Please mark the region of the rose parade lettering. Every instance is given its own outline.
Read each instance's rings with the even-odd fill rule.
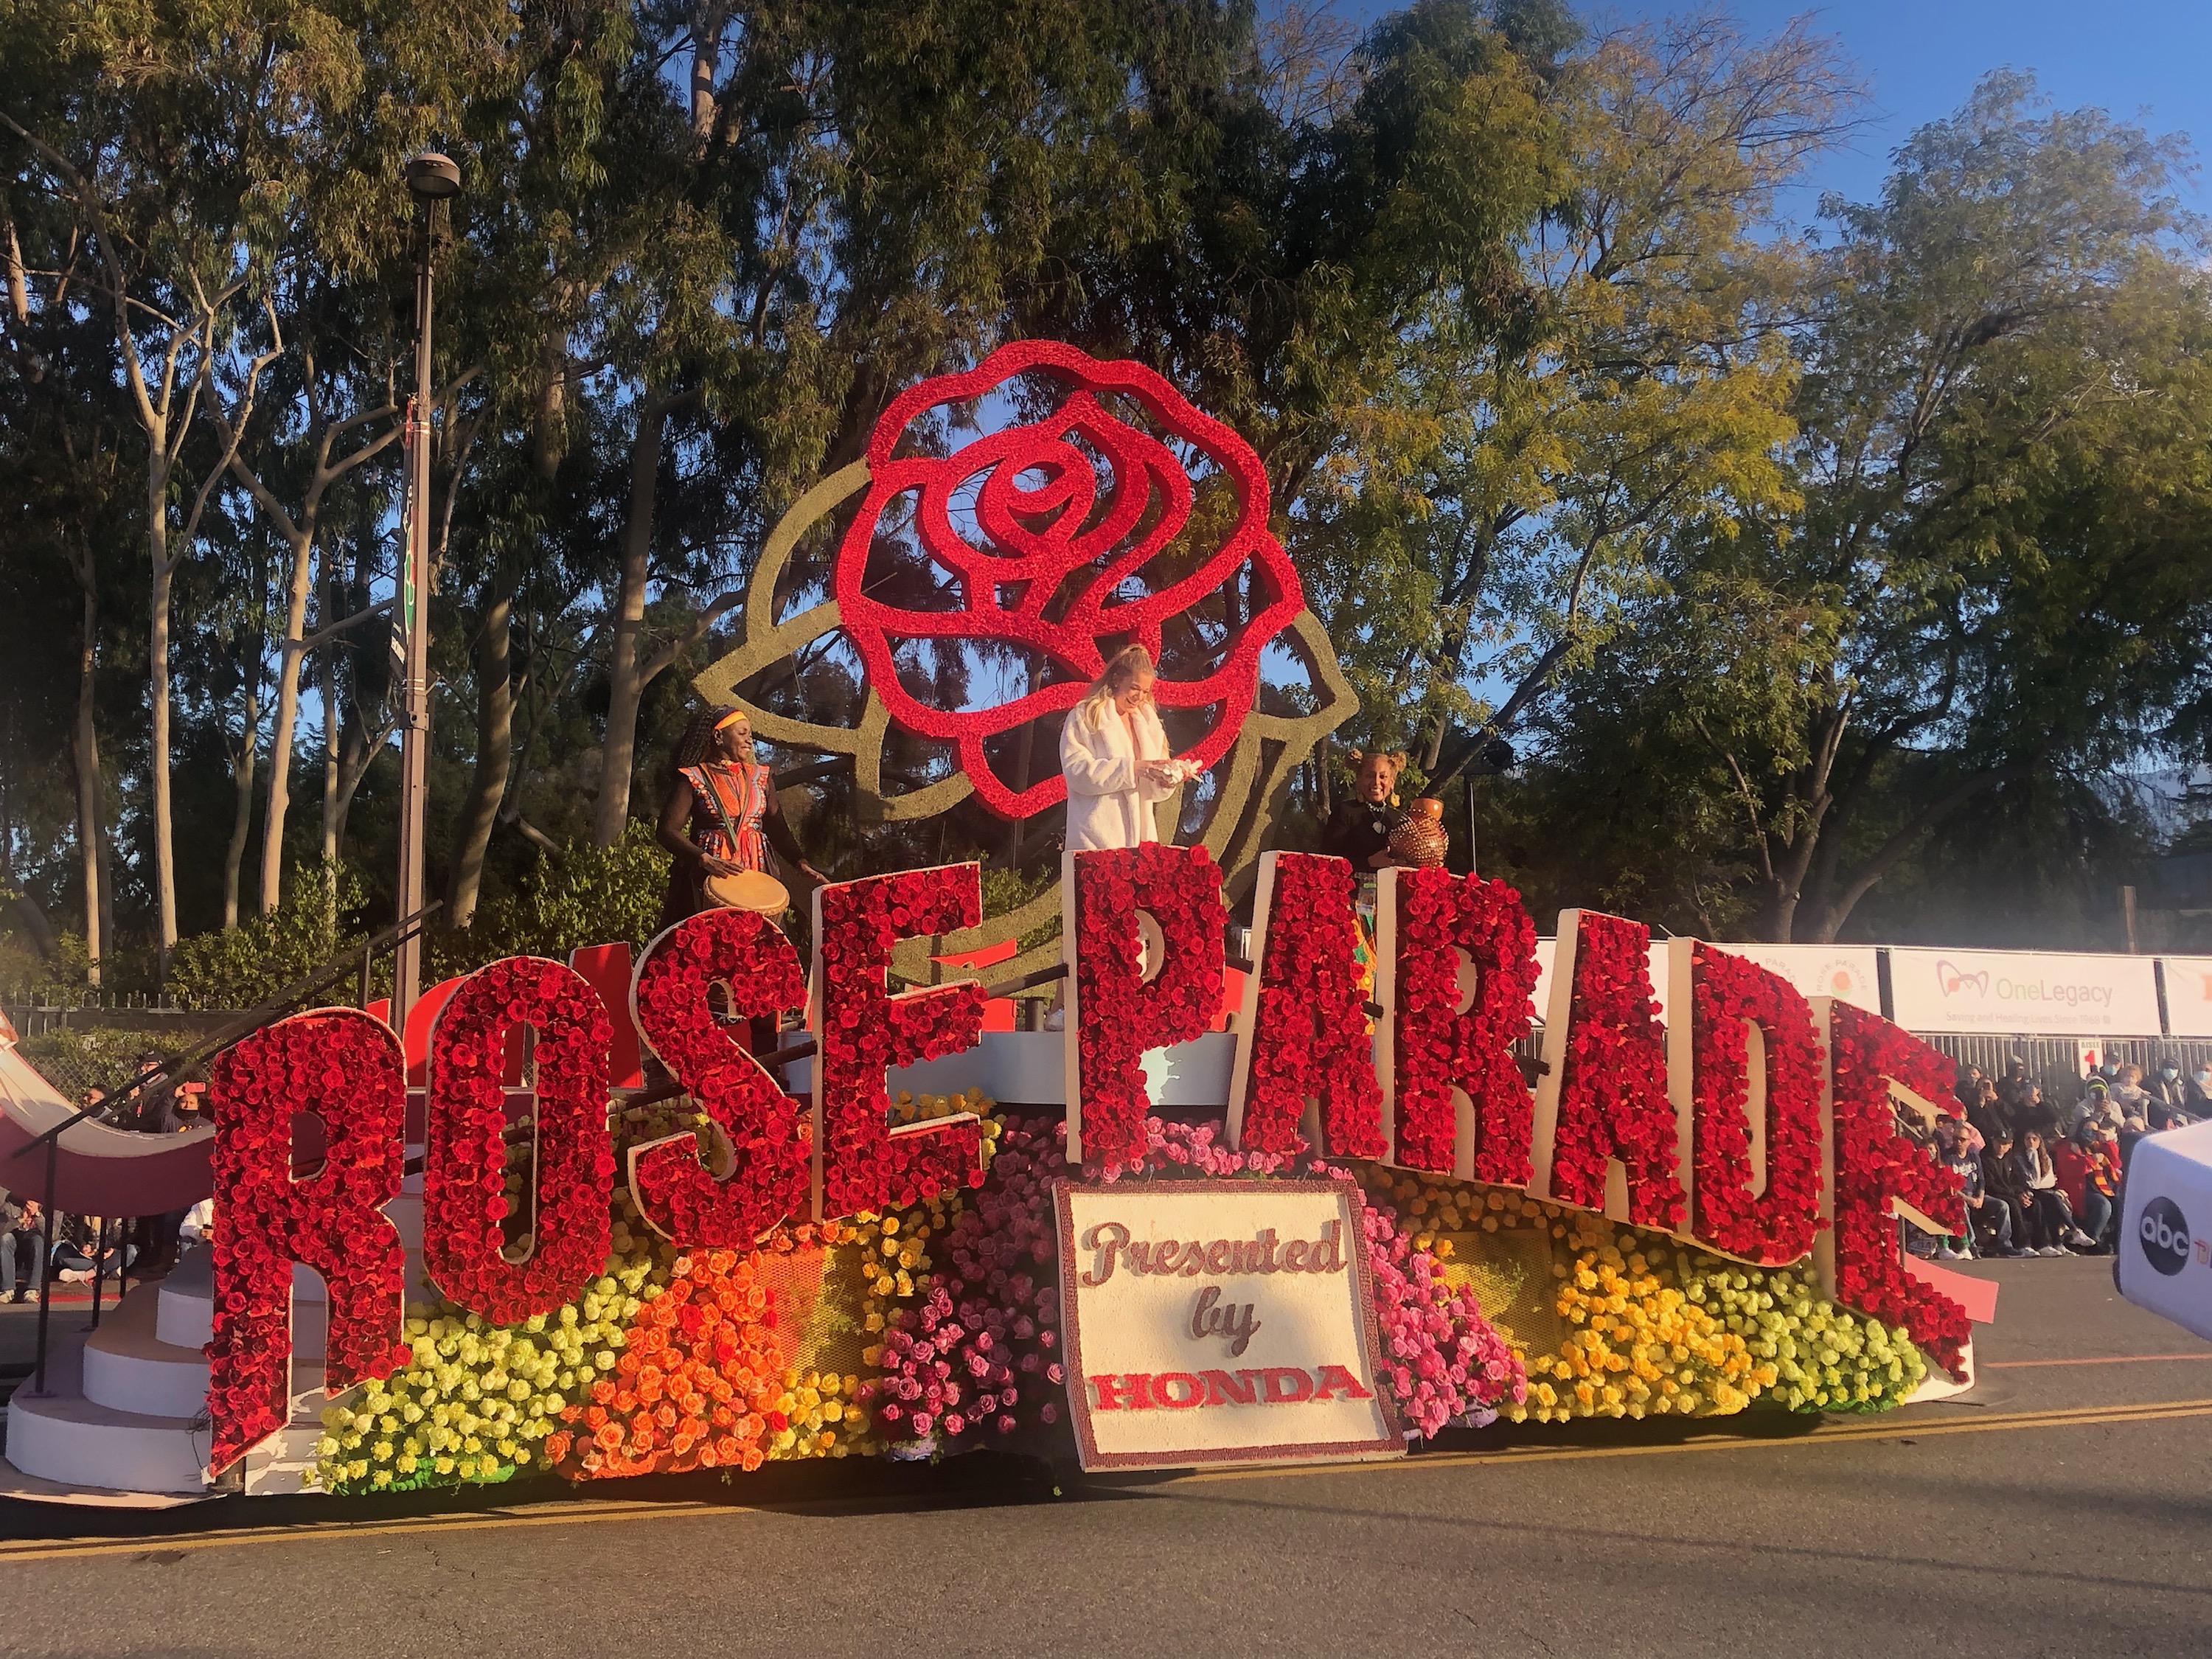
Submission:
[[[1224,1151],[1264,1164],[1327,1158],[1495,1182],[1765,1267],[1811,1261],[1824,1294],[1902,1328],[1940,1365],[1958,1370],[1969,1326],[1960,1305],[1903,1264],[1893,1214],[1955,1215],[1956,1181],[1897,1131],[1892,1095],[1938,1097],[1951,1062],[1875,1015],[1828,998],[1809,1002],[1775,974],[1706,945],[1681,940],[1677,1028],[1655,1019],[1641,925],[1581,911],[1563,914],[1543,1074],[1531,1091],[1511,1051],[1533,1030],[1534,933],[1510,887],[1428,870],[1384,872],[1373,1028],[1360,1006],[1340,860],[1270,854],[1255,921],[1262,961],[1245,988]],[[819,894],[811,1017],[821,1051],[811,1097],[788,1096],[715,1009],[744,1017],[801,1006],[807,991],[787,940],[761,916],[725,909],[693,917],[652,940],[634,970],[630,1012],[707,1126],[629,1146],[621,1183],[642,1225],[684,1251],[749,1251],[764,1239],[975,1188],[983,1180],[981,1123],[970,1113],[894,1126],[886,1068],[973,1047],[983,1007],[974,981],[892,995],[883,975],[894,941],[971,921],[980,908],[980,868],[968,864],[839,884]],[[288,1018],[226,1053],[210,1080],[220,1132],[211,1409],[218,1470],[282,1425],[288,1401],[289,1262],[314,1267],[331,1287],[329,1380],[333,1389],[408,1365],[399,1249],[380,1210],[398,1192],[404,1139],[398,1045],[388,1025],[347,1010]],[[608,1011],[588,984],[562,963],[511,958],[465,981],[434,1027],[423,1108],[426,1273],[450,1301],[499,1324],[544,1318],[574,1304],[599,1274],[617,1172],[605,1114]],[[1075,984],[1065,1156],[1070,1173],[1137,1170],[1158,1140],[1139,1062],[1145,1050],[1197,1034],[1222,983],[1220,873],[1200,848],[1071,854],[1066,935]],[[1127,1212],[1097,1218],[1081,1235],[1082,1268],[1058,1298],[1073,1364],[1077,1305],[1121,1285],[1211,1279],[1352,1280],[1357,1217],[1324,1218],[1304,1232],[1257,1215],[1249,1231],[1230,1234],[1215,1225],[1144,1229]],[[1086,1413],[1243,1405],[1245,1370],[1128,1362],[1080,1375],[1198,1380],[1067,1391],[1080,1431]],[[502,1146],[511,1118],[498,1074],[508,1031],[526,1024],[538,1032],[525,1228],[509,1222]],[[1266,1291],[1205,1287],[1159,1317],[1182,1340],[1249,1345],[1271,1333]],[[313,1111],[331,1133],[319,1169],[294,1175],[289,1123]],[[1301,1402],[1367,1401],[1324,1375],[1335,1352],[1283,1357],[1314,1382]],[[1139,975],[1135,907],[1101,908],[1141,893],[1166,959]],[[1374,1435],[1335,1425],[1323,1445],[1365,1445]],[[1746,1032],[1760,1033],[1764,1075],[1750,1077]],[[1263,1406],[1291,1398],[1261,1382],[1248,1391]],[[1177,1440],[1161,1455],[1184,1458],[1208,1449]]]

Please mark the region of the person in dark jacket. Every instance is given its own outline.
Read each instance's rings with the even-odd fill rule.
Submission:
[[[1965,1212],[1968,1224],[1967,1243],[1970,1255],[1981,1257],[2014,1257],[2025,1253],[2014,1244],[2014,1218],[2009,1205],[1987,1190],[1984,1158],[1986,1146],[1977,1144],[1978,1138],[1968,1126],[1953,1130],[1942,1163],[1960,1176]],[[1946,1117],[1938,1123],[1953,1122],[1956,1121]]]
[[[1336,803],[1324,831],[1321,851],[1350,860],[1356,874],[1371,885],[1374,873],[1382,868],[1405,863],[1389,850],[1389,836],[1407,818],[1397,805],[1397,780],[1406,757],[1401,754],[1353,752],[1356,769],[1352,797]]]

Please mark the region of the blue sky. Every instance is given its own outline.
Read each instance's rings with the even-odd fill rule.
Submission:
[[[1821,33],[1838,39],[1870,86],[1869,122],[1850,147],[1819,162],[1802,203],[1787,204],[1793,218],[1809,218],[1822,188],[1869,200],[1879,190],[1889,152],[1917,126],[1955,110],[1983,73],[2002,65],[2032,70],[2058,106],[2100,106],[2122,119],[2139,119],[2153,131],[2192,134],[2200,154],[2212,149],[2212,0],[1834,0],[1825,5],[1794,0],[1717,0],[1752,34],[1772,33],[1796,15],[1811,14]],[[1598,0],[1578,7],[1595,24],[1705,9],[1692,0]],[[1370,19],[1395,8],[1385,0],[1339,0],[1340,16]],[[2201,174],[2186,191],[2189,206],[2212,213],[2212,191]]]
[[[1729,0],[1723,6],[1754,33],[1772,33],[1795,15],[1811,13],[1820,33],[1838,38],[1871,88],[1870,124],[1849,150],[1829,155],[1815,170],[1818,186],[1869,199],[1879,190],[1889,151],[1920,124],[1945,115],[1962,103],[1981,75],[2001,65],[2031,70],[2058,106],[2100,106],[2119,118],[2138,120],[2154,132],[2189,132],[2201,153],[2212,143],[2212,0],[1837,0],[1822,7],[1779,0]],[[1683,8],[1658,3],[1622,3],[1610,9],[1621,18],[1663,15]],[[2191,206],[2212,210],[2212,196],[2200,174],[2189,191]]]

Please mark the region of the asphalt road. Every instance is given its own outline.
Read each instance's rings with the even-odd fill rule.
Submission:
[[[327,1500],[244,1503],[92,1526],[78,1513],[0,1504],[0,1652],[14,1656],[216,1656],[623,1654],[844,1656],[1309,1654],[1701,1655],[2192,1656],[2212,1652],[2212,1347],[2118,1301],[2103,1261],[1999,1263],[2000,1323],[1978,1337],[1984,1381],[1969,1399],[1774,1437],[1723,1426],[1669,1439],[1650,1425],[1465,1437],[1453,1449],[1366,1468],[1207,1474],[1054,1488],[1034,1467],[970,1457],[937,1469],[834,1467],[720,1484],[683,1482],[534,1504],[350,1506],[342,1524]]]

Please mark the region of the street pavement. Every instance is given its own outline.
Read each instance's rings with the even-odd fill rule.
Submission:
[[[145,1518],[0,1504],[0,1652],[11,1659],[260,1659],[261,1656],[584,1655],[952,1656],[1529,1655],[2049,1656],[2178,1659],[2212,1653],[2212,1346],[2118,1301],[2102,1259],[1977,1266],[2002,1285],[1996,1325],[1977,1332],[1983,1381],[1966,1399],[1809,1427],[1760,1415],[1687,1430],[1647,1423],[1464,1434],[1443,1449],[1387,1465],[1060,1483],[1039,1466],[977,1456],[933,1468],[818,1465],[721,1482],[695,1478],[500,1506],[416,1500],[334,1506],[330,1499],[235,1501]]]

